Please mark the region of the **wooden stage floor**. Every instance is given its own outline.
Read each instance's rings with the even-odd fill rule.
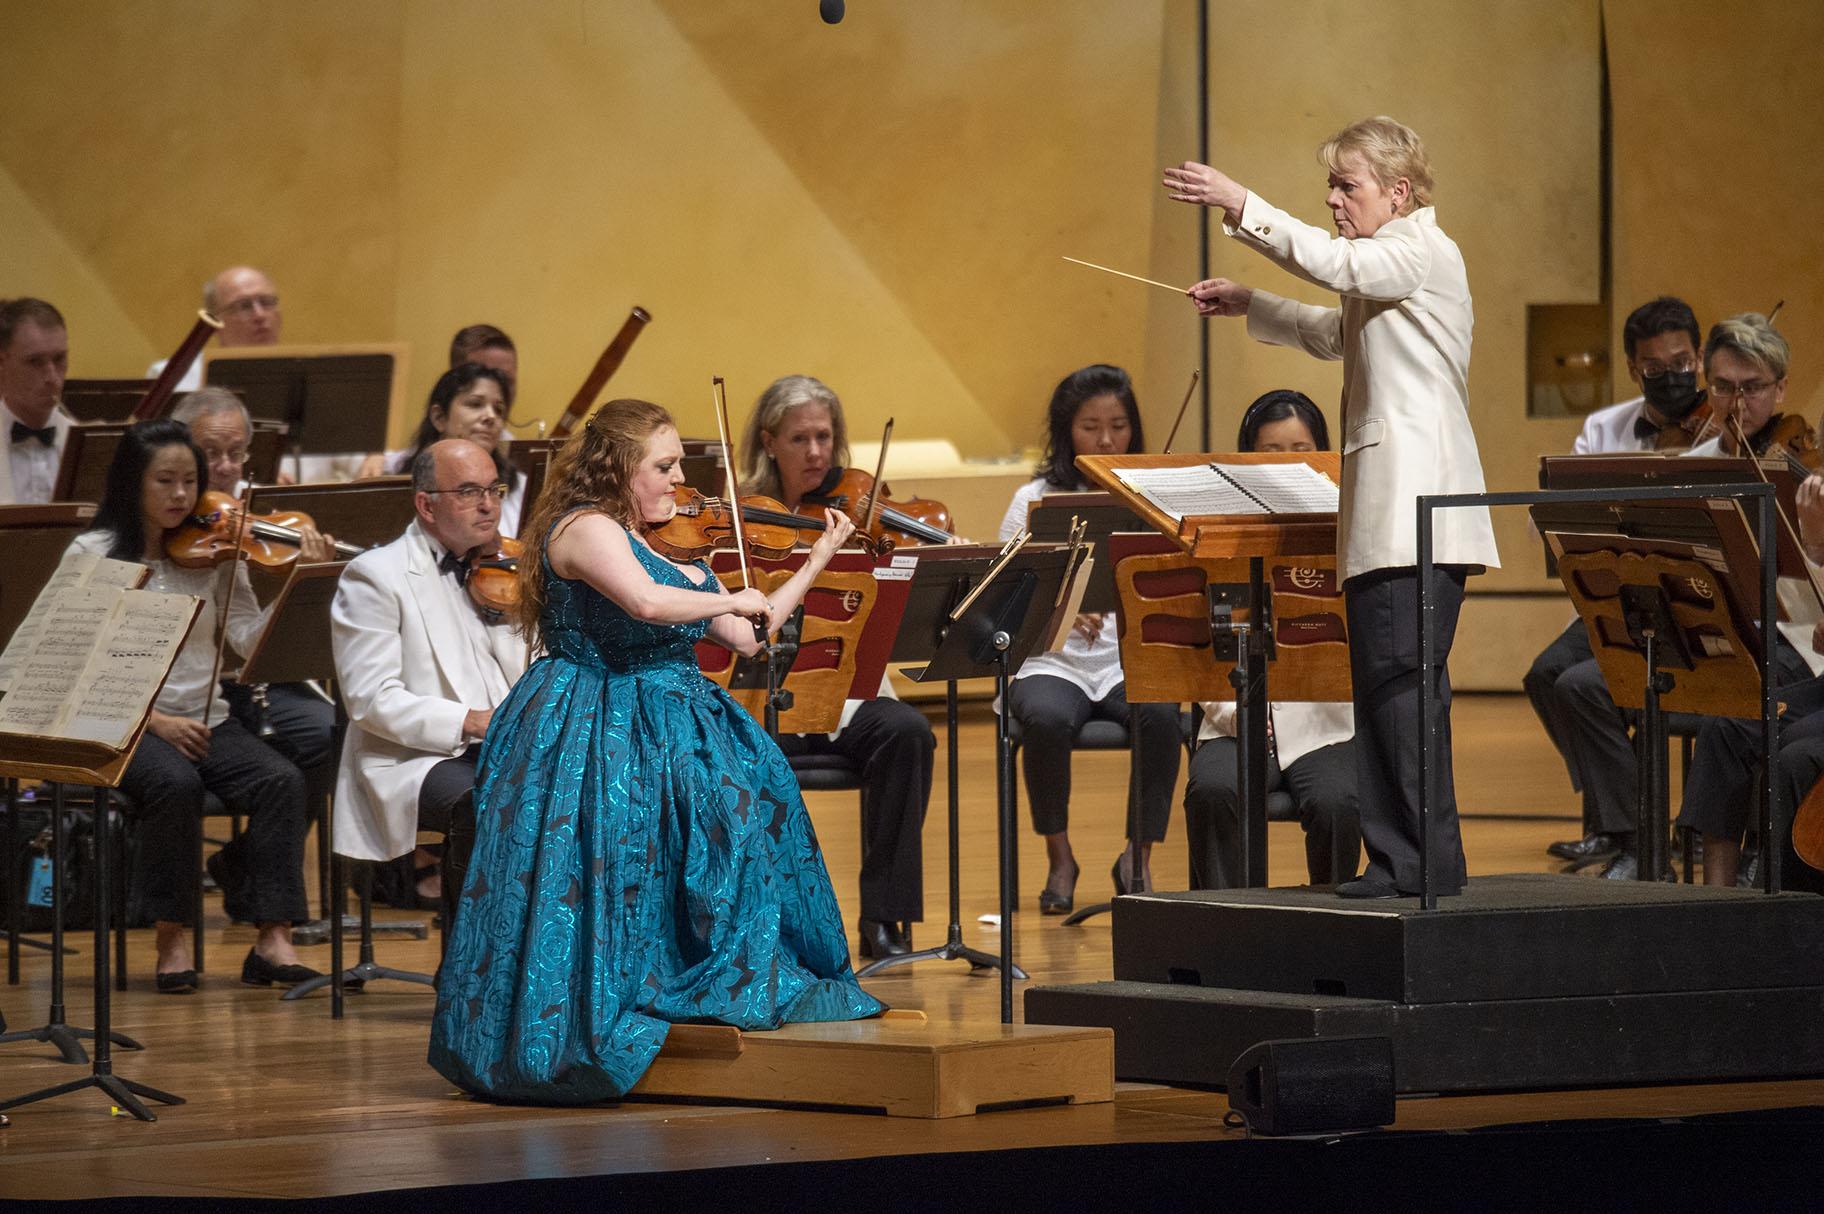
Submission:
[[[149,1048],[115,1053],[116,1073],[186,1097],[151,1125],[110,1115],[107,1098],[92,1090],[13,1110],[11,1128],[0,1131],[0,1198],[43,1199],[137,1194],[233,1197],[299,1197],[446,1184],[1054,1145],[1217,1140],[1238,1135],[1222,1124],[1222,1095],[1123,1083],[1113,1104],[1012,1110],[938,1121],[814,1111],[645,1104],[560,1110],[493,1106],[461,1098],[423,1062],[432,993],[425,987],[386,983],[350,999],[344,1021],[329,1020],[326,993],[292,1004],[236,980],[252,929],[227,924],[210,898],[209,971],[195,996],[162,998],[151,991],[151,933],[133,934],[131,990],[115,1000],[114,1024]],[[1457,771],[1472,873],[1549,871],[1545,843],[1576,834],[1576,802],[1523,697],[1463,696],[1456,701]],[[1399,1129],[1450,1129],[1555,1119],[1681,1116],[1824,1103],[1824,1080],[1402,1100]],[[963,919],[970,944],[998,950],[997,929],[976,919],[995,908],[991,728],[978,710],[963,731]],[[1079,904],[1107,894],[1107,869],[1119,847],[1126,756],[1085,752],[1075,758],[1074,837],[1082,869]],[[959,963],[923,962],[869,983],[894,1006],[923,1009],[935,1023],[992,1020],[998,1015],[998,982]],[[1017,957],[1038,983],[1088,981],[1110,976],[1108,919],[1069,929],[1027,907],[1017,916]],[[854,794],[817,794],[810,803],[846,915],[854,925],[857,842]],[[946,900],[942,746],[925,841],[927,917],[916,942],[939,943]],[[0,1099],[80,1075],[42,1045],[0,1046]],[[32,949],[20,987],[0,986],[0,1007],[14,1030],[42,1023],[48,1000],[48,958]],[[1300,883],[1303,852],[1294,826],[1274,825],[1270,846],[1274,884]],[[1154,872],[1162,887],[1183,886],[1182,814],[1174,813],[1171,838],[1155,851]],[[89,1025],[88,937],[69,961],[69,1020]],[[426,942],[381,940],[382,963],[428,971],[435,965],[435,939]],[[1043,851],[1021,822],[1021,880],[1028,904],[1044,881]],[[306,950],[308,962],[326,968],[327,947]]]

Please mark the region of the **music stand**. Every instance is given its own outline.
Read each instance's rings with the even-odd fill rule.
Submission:
[[[414,495],[409,477],[395,476],[350,482],[297,485],[259,485],[248,491],[247,506],[250,513],[299,511],[309,514],[319,531],[335,536],[340,556],[347,557],[399,538],[414,517]]]
[[[1112,562],[1105,545],[1112,535],[1150,531],[1146,522],[1110,492],[1070,492],[1044,495],[1030,503],[1027,526],[1035,542],[1068,542],[1073,521],[1080,519],[1085,525],[1091,561],[1089,580],[1079,609],[1086,613],[1109,613],[1117,608]]]
[[[155,381],[151,379],[72,379],[65,380],[61,396],[63,407],[79,422],[123,422],[130,417]]]
[[[0,541],[7,558],[0,570],[0,649],[8,641],[30,610],[38,594],[57,567],[71,539],[89,528],[97,507],[88,503],[56,503],[0,506]],[[10,896],[7,911],[7,984],[20,984],[19,950],[21,946],[49,950],[54,946],[21,933],[24,889],[16,874],[9,884]],[[7,780],[8,827],[6,856],[15,857],[19,854],[17,780]],[[73,954],[75,950],[65,948],[62,953]]]
[[[949,770],[950,919],[944,946],[887,958],[873,970],[929,958],[968,960],[974,969],[991,964],[1000,970],[1002,1023],[1013,1023],[1012,981],[1027,975],[1013,963],[1013,891],[1016,858],[1012,753],[1005,708],[1009,679],[1042,640],[1068,571],[1069,550],[1065,545],[1029,545],[1002,561],[994,548],[965,545],[919,548],[893,559],[915,560],[907,603],[891,659],[895,662],[926,660],[924,668],[905,671],[916,682],[946,681]],[[1004,711],[997,715],[997,819],[1000,854],[999,874],[1000,954],[996,959],[963,945],[960,924],[959,794],[957,768],[957,680],[993,674]]]
[[[552,458],[568,439],[540,438],[515,439],[504,447],[504,459],[518,471],[524,482],[521,529],[530,518],[531,512],[542,491]]]
[[[403,412],[408,353],[403,344],[381,343],[314,347],[243,347],[208,349],[203,354],[203,382],[238,392],[252,416],[289,424],[293,454],[335,454],[348,451],[376,451],[384,448],[387,417]]]

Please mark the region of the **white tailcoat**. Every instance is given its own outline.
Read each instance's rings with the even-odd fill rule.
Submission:
[[[431,767],[466,750],[462,724],[468,710],[495,706],[469,631],[480,622],[456,616],[461,606],[442,589],[435,545],[414,519],[400,539],[357,556],[340,576],[331,611],[333,648],[340,689],[350,720],[340,760],[335,797],[335,843],[338,854],[369,860],[387,860],[411,852],[416,843],[419,787]],[[526,645],[509,624],[485,626],[485,651],[496,661],[505,686],[511,686],[526,670]]]

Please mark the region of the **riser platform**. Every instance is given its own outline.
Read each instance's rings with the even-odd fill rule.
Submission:
[[[1540,874],[1474,878],[1462,896],[1440,899],[1437,911],[1421,912],[1415,898],[1361,903],[1309,888],[1208,891],[1138,895],[1115,899],[1113,915],[1114,978],[1122,981],[1177,984],[1424,1004],[1824,985],[1824,898],[1803,892],[1769,896],[1753,891]]]
[[[1385,1036],[1393,1040],[1396,1092],[1407,1094],[1574,1087],[1611,1087],[1674,1081],[1791,1078],[1824,1074],[1824,986],[1414,1005],[1368,1000],[1116,981],[1029,989],[1024,1016],[1028,1024],[1093,1025],[1114,1029],[1116,1074],[1120,1079],[1223,1088],[1233,1059],[1258,1041],[1283,1038]]]

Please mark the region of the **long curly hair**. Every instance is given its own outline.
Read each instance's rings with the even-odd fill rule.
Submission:
[[[585,424],[573,433],[554,456],[542,490],[528,520],[521,527],[522,554],[518,563],[519,603],[514,623],[535,649],[539,641],[540,620],[548,600],[544,560],[553,529],[564,516],[576,508],[597,509],[632,530],[640,524],[630,486],[655,431],[676,424],[665,408],[644,400],[622,398],[605,402]]]

